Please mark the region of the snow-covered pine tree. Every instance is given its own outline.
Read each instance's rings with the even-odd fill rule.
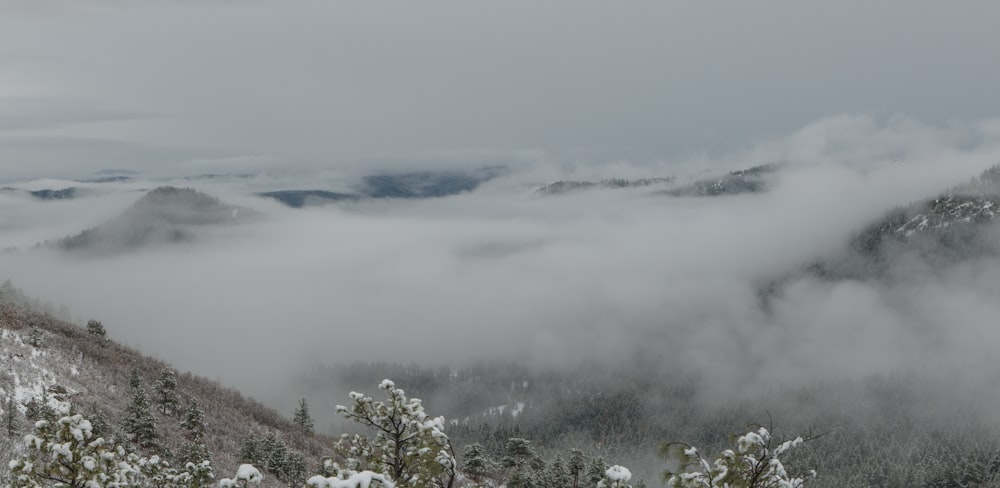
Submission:
[[[244,440],[239,453],[238,460],[242,463],[263,466],[264,464],[264,458],[260,444],[260,440],[256,434],[251,431]]]
[[[588,484],[585,486],[594,486],[602,480],[604,479],[604,475],[608,467],[601,457],[595,457],[588,467],[586,477]]]
[[[571,449],[568,464],[568,471],[572,481],[572,488],[579,488],[579,483],[581,476],[581,474],[586,467],[586,460],[581,450],[577,449]]]
[[[261,450],[264,462],[263,467],[266,471],[270,473],[279,479],[284,480],[287,473],[287,468],[288,450],[284,443],[279,439],[274,431],[269,431],[265,436],[261,444]]]
[[[89,409],[87,416],[92,426],[92,432],[95,438],[100,437],[110,437],[112,433],[112,429],[107,417],[101,408],[95,403],[91,403]]]
[[[570,480],[561,454],[557,453],[553,460],[549,465],[545,472],[544,481],[546,487],[557,488],[569,488],[569,484]]]
[[[444,432],[444,417],[431,418],[425,413],[420,399],[408,399],[402,389],[397,388],[391,380],[383,380],[378,387],[389,395],[385,401],[377,401],[360,393],[350,392],[354,403],[351,407],[338,406],[337,410],[346,417],[374,430],[374,437],[368,438],[358,435],[351,436],[344,434],[335,446],[336,451],[350,462],[352,471],[364,469],[383,474],[396,481],[399,488],[453,488],[456,478],[456,463],[450,440]]]
[[[9,464],[11,472],[7,488],[37,488],[53,486],[73,487],[154,486],[165,488],[205,488],[212,485],[212,470],[210,464],[190,465],[181,470],[173,469],[156,456],[144,458],[120,445],[113,444],[102,438],[94,438],[90,421],[78,414],[64,416],[55,421],[43,420],[35,424],[34,432],[25,437],[25,452]]]
[[[463,451],[463,473],[474,482],[479,483],[490,476],[494,470],[494,463],[486,457],[483,446],[477,442],[466,446]]]
[[[163,415],[173,415],[180,410],[180,403],[177,392],[177,383],[175,374],[173,369],[165,368],[160,371],[160,376],[156,385],[156,391],[157,397],[156,401],[158,408]]]
[[[41,403],[35,398],[31,398],[25,405],[25,416],[29,422],[34,422],[40,420],[44,417],[41,412]]]
[[[20,428],[18,414],[13,394],[9,394],[4,408],[3,427],[7,437],[13,437],[17,435]]]
[[[506,480],[505,486],[508,488],[543,488],[539,480],[536,479],[531,472],[525,469],[515,469]]]
[[[132,368],[130,372],[129,381],[129,385],[130,389],[135,390],[141,386],[141,380],[139,376],[137,368]]]
[[[151,407],[146,393],[139,380],[138,372],[133,368],[130,380],[130,386],[132,386],[132,397],[126,408],[123,420],[123,429],[130,441],[144,449],[158,448],[158,435],[156,429],[156,421],[151,411]]]
[[[531,461],[537,457],[532,444],[530,440],[519,438],[509,438],[506,444],[504,452],[503,465],[508,468],[525,467]]]
[[[769,488],[773,487],[798,488],[817,475],[814,470],[802,475],[793,475],[787,472],[780,457],[807,440],[800,437],[773,445],[773,439],[767,428],[761,427],[736,438],[736,449],[726,449],[709,461],[703,457],[697,449],[684,443],[669,443],[662,446],[660,452],[661,456],[673,462],[678,468],[664,472],[664,478],[669,488]]]
[[[295,411],[293,417],[293,422],[306,433],[313,433],[314,423],[310,415],[308,405],[305,398],[301,398]]]
[[[211,455],[207,447],[203,442],[197,441],[185,441],[176,452],[176,459],[179,465],[183,466],[189,463],[197,464],[206,461],[210,461]]]
[[[184,418],[180,424],[187,432],[187,437],[191,440],[200,441],[204,438],[206,431],[206,426],[204,422],[204,413],[200,408],[196,399],[191,399],[185,411]]]
[[[204,421],[204,415],[196,400],[192,399],[189,403],[185,411],[184,418],[179,425],[186,430],[185,436],[187,440],[182,444],[177,454],[178,460],[182,463],[196,463],[209,460],[211,455],[204,441],[206,431],[206,427]]]
[[[102,341],[106,340],[106,336],[107,334],[106,330],[101,322],[96,320],[89,320],[86,325],[86,329],[89,334]]]
[[[41,399],[35,398],[33,397],[26,405],[25,417],[30,421],[35,422],[41,420],[54,420],[57,414],[49,404],[49,400],[47,390],[43,389]]]
[[[537,474],[537,463],[539,459],[534,450],[531,441],[521,438],[509,438],[506,444],[502,462],[504,467],[509,469],[506,484],[509,488],[533,488],[540,485]]]
[[[305,483],[308,470],[307,462],[305,457],[301,452],[289,450],[287,464],[286,482],[292,486],[301,486]]]
[[[198,406],[198,401],[192,398],[184,412],[184,418],[181,422],[181,426],[185,431],[184,436],[186,440],[183,443],[177,453],[177,458],[182,464],[193,463],[197,463],[210,460],[212,455],[205,443],[205,415]]]

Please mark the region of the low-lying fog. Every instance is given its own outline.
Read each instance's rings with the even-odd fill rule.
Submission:
[[[866,117],[841,117],[817,122],[788,137],[719,158],[652,167],[555,165],[539,160],[462,195],[427,200],[380,200],[296,209],[251,194],[255,191],[292,187],[314,189],[328,186],[307,175],[179,182],[258,213],[239,225],[200,229],[197,241],[108,256],[75,256],[29,248],[36,243],[73,234],[115,216],[158,182],[105,183],[91,196],[65,201],[39,201],[13,194],[0,195],[0,248],[22,248],[0,255],[0,274],[35,297],[68,307],[75,320],[101,319],[112,337],[194,372],[214,378],[287,410],[288,379],[314,364],[363,359],[457,365],[479,359],[512,358],[548,366],[571,365],[583,358],[613,362],[639,347],[656,352],[667,365],[706,375],[721,385],[753,385],[760,381],[806,382],[908,368],[943,368],[991,359],[1000,334],[994,321],[1000,314],[1000,259],[982,258],[933,274],[913,270],[891,284],[798,279],[775,301],[769,314],[760,309],[760,287],[819,258],[841,252],[851,235],[895,206],[932,196],[1000,162],[1000,132],[993,121],[937,129],[899,118],[880,125]],[[555,196],[535,195],[538,185],[565,178],[668,175],[677,167],[698,178],[704,169],[736,169],[774,161],[787,163],[766,193],[704,198],[654,195],[649,188],[587,191]],[[58,189],[79,183],[48,181],[29,185]]]

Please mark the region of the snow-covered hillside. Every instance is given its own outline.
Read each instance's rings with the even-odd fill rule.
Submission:
[[[164,371],[172,371],[169,364],[145,356],[100,335],[88,333],[87,329],[24,306],[22,298],[15,293],[0,293],[0,410],[4,423],[4,435],[0,436],[0,455],[9,459],[21,449],[21,437],[31,432],[34,421],[29,418],[47,410],[64,411],[69,407],[87,417],[103,419],[110,437],[124,438],[123,423],[131,398],[130,371],[137,372],[140,383],[155,403],[157,381]],[[177,391],[182,409],[194,400],[202,409],[206,426],[205,441],[218,477],[235,472],[244,440],[251,434],[263,439],[269,433],[291,451],[303,453],[307,469],[317,466],[322,455],[328,455],[332,440],[304,431],[288,419],[233,390],[227,389],[209,380],[186,373],[176,375]],[[182,414],[153,408],[160,453],[168,458],[179,451],[186,440]],[[269,476],[264,486],[286,486]],[[289,399],[290,410],[297,399]],[[6,461],[0,468],[6,470]]]

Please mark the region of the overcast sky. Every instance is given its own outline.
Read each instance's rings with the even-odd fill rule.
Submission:
[[[930,1],[610,2],[596,1],[504,2],[160,1],[75,0],[71,1],[0,1],[0,179],[81,175],[107,167],[169,174],[290,168],[397,165],[411,166],[439,160],[457,164],[493,163],[530,156],[548,160],[591,163],[683,160],[693,154],[723,152],[792,132],[821,118],[843,114],[904,115],[931,125],[996,116],[1000,63],[995,62],[1000,41],[1000,3],[989,1],[947,2]]]

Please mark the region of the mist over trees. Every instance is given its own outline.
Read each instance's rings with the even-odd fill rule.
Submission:
[[[997,103],[1000,2],[629,2],[418,2],[242,1],[0,0],[0,488],[854,488],[1000,488],[1000,118]]]
[[[413,252],[392,242],[370,255],[351,287],[313,292],[338,304],[337,327],[302,336],[290,333],[297,322],[271,315],[271,323],[290,324],[259,333],[311,338],[310,345],[335,337],[327,357],[346,358],[389,325],[403,322],[376,356],[387,361],[314,364],[278,396],[279,413],[118,344],[109,335],[134,333],[137,322],[105,318],[66,323],[71,311],[32,299],[8,282],[0,286],[0,316],[9,332],[3,343],[13,372],[2,392],[16,394],[15,408],[4,407],[8,454],[18,454],[17,436],[32,430],[36,421],[59,422],[54,403],[72,400],[94,435],[118,440],[139,458],[157,455],[175,471],[210,460],[236,484],[271,483],[328,486],[366,481],[439,488],[470,486],[632,487],[665,482],[712,482],[724,472],[791,486],[986,486],[997,481],[1000,455],[998,426],[989,403],[996,382],[988,367],[993,270],[997,269],[997,169],[893,209],[882,206],[860,225],[853,219],[809,228],[842,239],[818,252],[752,232],[715,233],[717,237],[760,239],[730,257],[728,242],[711,255],[675,245],[686,240],[704,247],[703,239],[672,228],[668,240],[658,226],[593,223],[563,227],[563,219],[580,217],[579,204],[613,223],[632,218],[643,224],[715,211],[714,223],[740,223],[725,215],[736,204],[784,216],[764,225],[779,235],[795,212],[783,208],[788,194],[817,191],[811,169],[776,164],[694,181],[691,193],[664,192],[690,183],[674,180],[612,179],[592,191],[561,185],[518,203],[548,212],[544,230],[534,221],[521,238],[500,242],[440,225],[432,254],[416,273],[401,273],[395,265],[413,262],[410,254],[385,267],[386,249]],[[234,219],[241,208],[197,191],[163,187],[149,192],[102,229],[144,232],[128,215],[148,215],[206,238],[238,246],[205,262],[226,262],[244,270],[248,255],[238,240],[255,233],[253,220]],[[357,208],[282,210],[366,222],[355,229],[393,233],[397,223],[427,211],[450,223],[451,202],[431,197],[385,197],[410,203],[359,203]],[[82,262],[113,275],[118,261],[196,257],[200,248],[167,239],[152,247],[57,262],[70,269]],[[280,347],[270,344],[239,356],[277,378],[280,365],[255,359]],[[352,251],[337,245],[364,240],[345,232],[327,251],[351,270]],[[468,215],[508,214],[482,203],[484,195],[464,193],[455,197],[475,207]],[[786,453],[781,433],[827,432]],[[502,354],[505,347],[520,343],[530,329],[540,341],[520,357]],[[590,259],[611,249],[641,251],[608,265]],[[395,287],[392,307],[357,292]],[[444,271],[455,280],[436,289],[413,286]],[[695,454],[660,449],[671,440],[699,447]],[[377,384],[386,401],[359,393],[344,399],[345,391],[366,391]],[[277,292],[269,313],[286,313],[279,300],[298,291]],[[437,361],[410,362],[414,351],[435,352]],[[426,319],[439,316],[453,328],[426,329]],[[504,294],[480,293],[506,275]],[[33,249],[17,256],[59,256],[50,249]],[[774,417],[765,434],[747,424]],[[735,432],[746,441],[734,449],[724,441]],[[210,287],[218,297],[238,289],[231,285]],[[715,224],[687,226],[688,232],[711,232]],[[490,223],[484,232],[502,234],[509,228]],[[193,348],[203,343],[169,329]],[[559,257],[576,252],[585,258],[560,263]],[[658,242],[670,245],[651,253],[643,247]],[[779,251],[760,252],[761,242],[779,246]],[[28,376],[39,378],[29,392],[23,384]]]

